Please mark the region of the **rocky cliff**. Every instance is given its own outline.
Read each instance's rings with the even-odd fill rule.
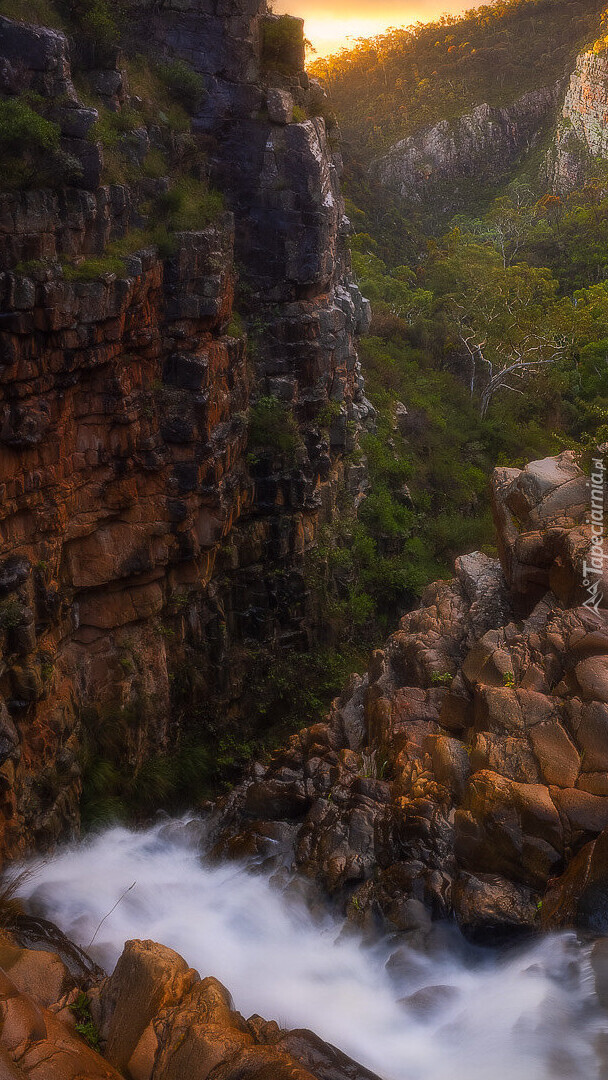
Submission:
[[[423,935],[432,917],[455,917],[465,933],[483,940],[544,923],[587,925],[585,890],[590,861],[596,901],[608,891],[605,848],[592,843],[608,829],[608,654],[607,577],[598,573],[600,604],[587,603],[585,564],[592,565],[588,481],[568,452],[559,457],[531,463],[523,470],[497,469],[493,480],[493,501],[502,562],[477,553],[457,560],[455,580],[435,582],[424,593],[420,609],[404,616],[399,629],[373,657],[367,676],[353,680],[327,720],[296,735],[265,769],[259,766],[216,814],[218,854],[252,855],[271,866],[286,861],[340,902],[355,923]],[[595,907],[595,930],[606,931],[604,901]],[[567,903],[562,890],[570,883]]]
[[[603,40],[597,47],[578,55],[575,71],[571,75],[556,136],[555,145],[550,156],[550,170],[553,186],[560,194],[580,186],[588,175],[594,159],[608,157],[608,137],[607,132],[608,110],[608,55]]]
[[[327,136],[322,93],[303,73],[302,22],[267,16],[264,4],[242,1],[220,16],[201,0],[188,3],[137,4],[129,16],[132,51],[149,42],[154,54],[205,77],[204,96],[184,128],[176,131],[159,105],[129,90],[129,53],[73,35],[0,17],[1,104],[32,126],[31,109],[58,133],[52,149],[34,159],[33,175],[0,193],[1,316],[0,509],[0,852],[6,856],[49,843],[77,827],[82,726],[120,742],[119,755],[135,769],[147,754],[175,744],[184,698],[242,716],[243,685],[253,664],[251,647],[303,645],[312,635],[301,561],[345,485],[356,495],[362,475],[345,456],[368,409],[353,340],[368,311],[350,276],[342,240],[343,216],[335,135]],[[224,210],[214,196],[170,224],[176,205],[212,183],[224,193]],[[256,444],[248,446],[252,403],[262,400]],[[166,236],[160,244],[151,225],[160,218]],[[238,316],[233,307],[236,280],[242,297]]]
[[[466,185],[473,183],[484,186],[499,182],[537,145],[547,127],[559,98],[560,84],[528,92],[508,106],[494,107],[482,102],[470,113],[461,116],[452,121],[444,120],[399,142],[385,155],[372,164],[371,170],[381,183],[409,200],[420,201],[438,198],[444,201],[446,210],[457,204],[459,199],[466,195]]]

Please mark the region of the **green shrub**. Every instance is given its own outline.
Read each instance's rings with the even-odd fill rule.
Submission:
[[[201,230],[215,221],[224,209],[224,200],[222,194],[209,188],[206,184],[192,177],[185,176],[180,178],[169,190],[158,198],[151,212],[151,216],[170,231],[175,232]]]
[[[175,96],[180,103],[190,112],[195,112],[202,100],[204,91],[204,81],[202,76],[183,60],[173,60],[158,65],[158,73],[163,83]]]
[[[240,337],[245,333],[245,329],[242,317],[239,313],[233,310],[226,331],[226,335],[233,337]]]
[[[169,258],[174,255],[177,249],[177,242],[175,237],[169,230],[166,225],[158,224],[153,228],[152,233],[153,241],[157,248],[161,258]]]
[[[65,29],[65,23],[51,0],[13,0],[0,0],[0,14],[6,17],[36,25],[59,29]]]
[[[157,179],[169,175],[169,168],[165,154],[159,149],[154,147],[150,149],[143,162],[142,169],[143,174],[147,177]]]
[[[307,120],[307,112],[301,107],[296,104],[293,108],[292,116],[294,123],[301,123]]]
[[[454,678],[453,674],[446,672],[433,672],[431,676],[431,684],[435,686],[450,686]]]
[[[101,142],[104,148],[116,147],[120,140],[121,136],[133,130],[141,125],[141,118],[135,110],[125,109],[116,112],[104,107],[98,108],[99,117],[89,130],[88,139],[93,142]]]
[[[105,255],[97,257],[88,257],[75,265],[65,262],[63,264],[63,275],[66,281],[81,282],[91,282],[97,280],[106,275],[126,276],[126,271],[123,259],[119,256]]]
[[[301,21],[289,15],[283,15],[277,18],[269,18],[264,21],[263,28],[262,59],[264,66],[270,70],[276,70],[288,75],[297,73],[300,69],[303,57],[303,30]]]
[[[57,149],[59,145],[60,130],[58,125],[48,120],[32,109],[26,101],[18,98],[0,101],[0,149],[5,150],[47,151]]]
[[[91,1003],[87,994],[80,990],[75,1000],[69,1007],[74,1016],[76,1021],[75,1028],[77,1032],[91,1048],[98,1052],[101,1052],[101,1039],[99,1030],[94,1022],[91,1010]]]
[[[315,420],[319,427],[329,429],[332,424],[342,413],[342,407],[339,401],[328,400],[322,407],[316,415]]]
[[[98,44],[107,46],[116,43],[119,38],[119,25],[122,15],[121,5],[115,3],[114,7],[106,0],[58,0],[58,5],[63,13],[86,35]]]
[[[22,621],[22,605],[14,598],[8,598],[0,602],[0,630],[9,630],[18,627]]]
[[[249,446],[252,447],[276,450],[294,460],[301,445],[301,439],[293,416],[290,410],[274,396],[267,396],[259,399],[257,403],[251,407],[249,421]]]

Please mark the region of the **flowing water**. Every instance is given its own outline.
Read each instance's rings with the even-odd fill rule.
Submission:
[[[39,863],[25,890],[32,907],[52,920],[86,949],[95,935],[90,953],[110,971],[128,938],[148,938],[172,947],[203,975],[216,975],[231,991],[237,1008],[246,1016],[256,1013],[290,1027],[309,1027],[387,1080],[593,1080],[603,1075],[594,1047],[606,1036],[608,1021],[597,1005],[587,949],[570,934],[550,935],[526,946],[499,953],[467,948],[454,932],[440,931],[426,955],[392,941],[371,947],[329,915],[318,918],[267,879],[235,864],[206,864],[189,830],[159,824],[140,832],[116,828],[58,853],[49,863]],[[121,896],[112,913],[99,925]]]

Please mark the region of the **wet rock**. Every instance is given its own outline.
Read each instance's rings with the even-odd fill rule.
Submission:
[[[591,953],[591,961],[595,982],[595,989],[601,1005],[605,1008],[608,1008],[608,938],[603,937],[594,943]]]
[[[569,453],[519,470],[497,470],[495,500],[504,570],[478,554],[459,562],[457,580],[433,584],[425,591],[419,609],[405,616],[383,649],[373,653],[367,676],[334,704],[324,729],[300,732],[288,785],[301,781],[317,794],[301,821],[291,817],[292,836],[281,856],[343,904],[349,919],[371,932],[380,926],[425,936],[424,917],[455,917],[469,937],[491,942],[534,927],[550,900],[538,901],[568,864],[575,874],[573,897],[583,894],[584,879],[577,870],[580,851],[608,826],[608,704],[602,700],[601,672],[606,650],[606,618],[547,593],[533,596],[513,560],[526,558],[547,577],[573,530],[578,534],[580,471]],[[242,852],[250,834],[245,810],[248,785],[231,795],[229,817],[217,816],[222,843]],[[584,900],[580,915],[573,911],[566,918],[601,921],[603,883],[598,880]],[[554,533],[526,532],[532,512],[542,506],[556,514]],[[278,760],[256,774],[256,784],[271,791],[285,783]],[[255,822],[257,836],[271,823]],[[520,613],[516,621],[507,585]]]
[[[531,889],[520,886],[498,875],[488,874],[468,874],[461,871],[454,883],[452,899],[457,920],[466,937],[484,944],[494,944],[504,939],[507,934],[533,928],[537,920],[537,908]]]
[[[107,1042],[106,1055],[111,1062],[120,1062],[122,1071],[134,1079],[155,1075],[167,1080],[182,1080],[185,1075],[196,1080],[212,1075],[226,1080],[280,1078],[287,1080],[378,1080],[373,1074],[309,1031],[284,1031],[275,1023],[267,1023],[257,1016],[247,1021],[233,1009],[229,992],[214,978],[200,978],[174,951],[152,942],[128,942],[113,975],[101,985],[94,1002]]]
[[[287,784],[271,780],[254,783],[248,788],[244,808],[246,814],[255,818],[277,820],[283,817],[288,819],[302,816],[306,809],[308,802],[303,784]]]
[[[446,985],[436,985],[425,987],[404,998],[400,999],[400,1003],[418,1020],[434,1020],[443,1010],[457,999],[459,995],[459,991],[457,987]]]
[[[149,941],[128,942],[111,977],[101,986],[96,1009],[99,1026],[105,1042],[105,1053],[109,1061],[122,1072],[127,1068],[146,1029],[161,1009],[176,1005],[198,980],[198,976],[176,952]]]

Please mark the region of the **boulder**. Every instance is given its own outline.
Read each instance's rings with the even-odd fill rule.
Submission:
[[[604,935],[608,934],[608,830],[604,830],[598,837],[584,846],[571,861],[563,874],[549,882],[549,887],[542,903],[541,921],[544,928],[576,927]]]
[[[121,1071],[125,1070],[146,1028],[162,1009],[177,1005],[200,978],[176,952],[151,941],[128,941],[113,973],[100,988],[98,1003],[99,1024],[105,1043],[105,1052],[109,1061]]]
[[[470,874],[461,871],[453,883],[453,905],[458,924],[467,938],[487,944],[496,943],[509,933],[533,928],[537,919],[537,910],[531,889],[518,885],[496,874]]]
[[[267,91],[266,102],[269,120],[273,123],[284,125],[290,123],[292,120],[294,104],[292,96],[288,91],[276,88],[272,88]]]
[[[76,988],[77,982],[57,953],[22,948],[8,941],[0,941],[0,966],[20,993],[35,999],[38,1004],[48,1007],[58,1002],[69,992]]]

